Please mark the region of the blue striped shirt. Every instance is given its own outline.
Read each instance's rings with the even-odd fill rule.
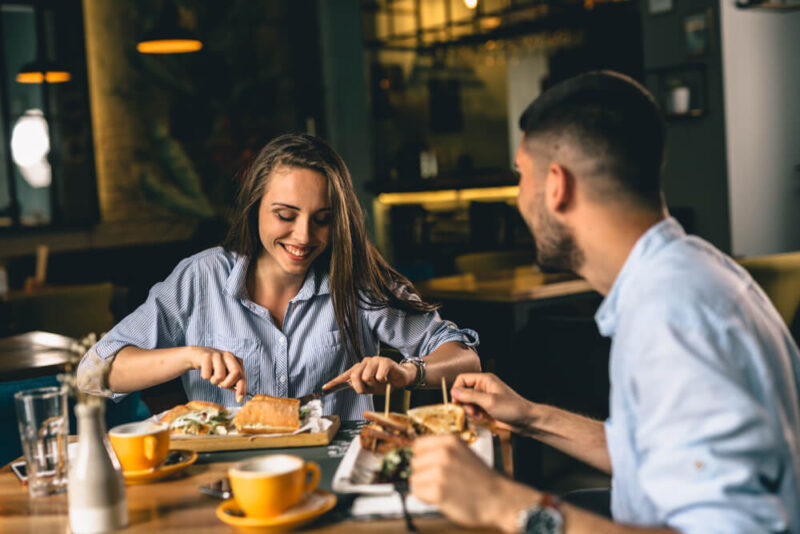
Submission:
[[[800,361],[797,348],[781,318],[762,290],[739,265],[698,237],[688,236],[671,217],[650,228],[636,243],[596,316],[601,334],[612,337],[610,361],[610,416],[604,427],[612,465],[612,513],[616,521],[643,526],[666,525],[685,534],[800,532]]]
[[[298,397],[320,389],[323,384],[348,369],[360,359],[346,353],[334,314],[330,292],[329,274],[319,269],[311,268],[300,290],[287,307],[282,330],[278,328],[267,309],[253,302],[246,291],[247,259],[218,246],[182,260],[167,279],[152,287],[146,302],[119,323],[98,342],[93,351],[103,360],[112,357],[126,345],[147,349],[200,345],[231,352],[243,361],[249,393],[288,397]],[[405,356],[426,356],[445,342],[456,341],[471,347],[477,347],[479,336],[471,329],[459,329],[452,323],[441,319],[438,313],[410,314],[391,308],[373,310],[359,309],[358,318],[364,356],[378,355],[381,342],[396,348]],[[373,409],[372,397],[348,390],[324,397],[324,414],[340,414],[345,419],[361,419],[363,411]],[[188,398],[217,402],[226,406],[236,406],[234,392],[217,387],[202,379],[199,370],[192,370],[181,376]]]

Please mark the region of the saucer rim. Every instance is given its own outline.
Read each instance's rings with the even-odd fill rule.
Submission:
[[[337,497],[333,492],[318,488],[312,493],[321,494],[327,498],[326,502],[317,508],[301,514],[292,515],[286,516],[286,511],[277,516],[268,518],[240,517],[230,515],[225,512],[226,509],[240,509],[234,498],[226,499],[216,507],[216,514],[219,519],[225,523],[233,526],[242,527],[279,527],[289,525],[298,525],[302,522],[319,517],[334,508],[338,501]]]
[[[190,456],[184,461],[166,466],[160,465],[150,469],[131,471],[121,471],[126,481],[133,480],[148,480],[152,477],[166,475],[187,467],[195,463],[199,454],[195,451],[187,449],[170,449],[170,453],[177,452],[186,453]]]

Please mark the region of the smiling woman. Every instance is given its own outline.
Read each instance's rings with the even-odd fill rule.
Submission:
[[[296,397],[348,380],[353,388],[324,397],[324,411],[355,420],[372,407],[371,392],[382,392],[387,382],[397,388],[439,384],[443,377],[451,382],[458,373],[479,369],[476,332],[459,329],[439,316],[434,305],[424,303],[409,281],[387,264],[366,237],[364,219],[345,163],[323,140],[307,135],[284,135],[265,145],[244,173],[230,232],[222,247],[210,249],[182,261],[167,279],[153,287],[145,304],[117,325],[84,356],[79,373],[112,361],[108,384],[117,396],[181,376],[189,398],[231,406],[249,392],[281,397]],[[397,348],[408,361],[399,362],[378,356],[381,342]]]

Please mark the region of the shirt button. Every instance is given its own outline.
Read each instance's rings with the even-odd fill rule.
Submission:
[[[287,381],[287,377],[285,375],[281,375],[279,379],[279,380],[281,383],[285,383]]]
[[[279,340],[279,344],[283,346],[284,344],[285,346],[287,342],[285,337],[280,337]]]

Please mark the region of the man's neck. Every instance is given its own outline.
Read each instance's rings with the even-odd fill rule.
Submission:
[[[584,254],[584,263],[577,273],[587,280],[594,289],[603,295],[607,295],[636,243],[647,230],[662,220],[667,216],[666,212],[662,213],[622,208],[596,207],[584,218],[584,224],[574,227],[578,243]]]

